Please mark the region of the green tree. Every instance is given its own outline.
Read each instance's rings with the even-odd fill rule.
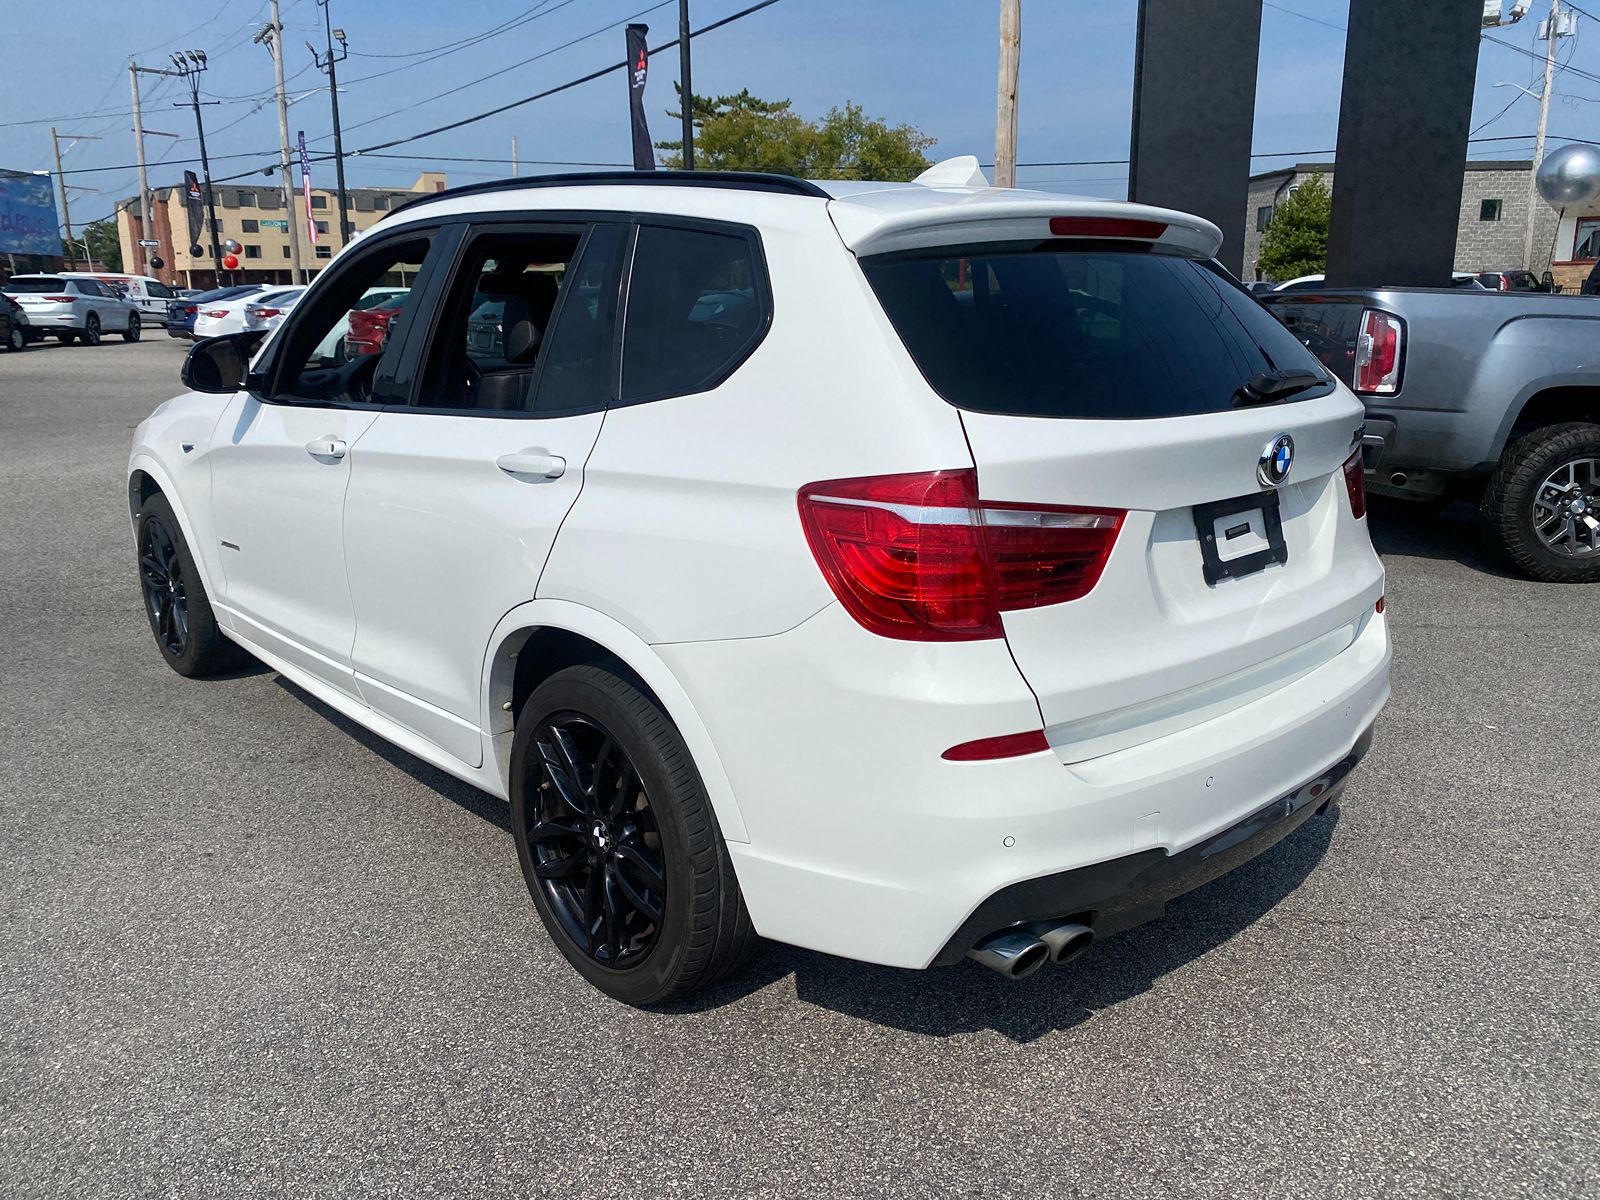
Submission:
[[[867,116],[861,106],[847,102],[829,111],[820,121],[808,121],[794,111],[790,100],[765,100],[744,89],[739,94],[714,97],[694,95],[691,109],[695,131],[695,166],[699,169],[773,172],[807,178],[856,178],[882,180],[909,180],[926,169],[930,162],[923,152],[935,141],[910,125],[891,126],[884,120]],[[681,165],[682,141],[657,142],[664,166],[675,168]],[[669,113],[674,120],[681,120],[681,112]]]
[[[82,229],[80,239],[76,245],[69,247],[63,238],[63,256],[70,262],[75,260],[81,262],[86,242],[89,255],[96,264],[110,272],[119,272],[123,270],[120,240],[115,218],[106,218],[90,224]]]
[[[1265,276],[1280,281],[1325,271],[1331,209],[1331,194],[1320,174],[1312,174],[1286,199],[1277,206],[1263,234],[1257,265]]]

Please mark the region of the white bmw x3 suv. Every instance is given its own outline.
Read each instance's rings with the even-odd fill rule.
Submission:
[[[915,184],[814,183],[776,176],[675,173],[526,178],[447,191],[396,210],[338,257],[279,328],[198,343],[185,366],[186,393],[162,405],[135,432],[128,486],[144,597],[159,651],[181,675],[227,670],[245,652],[393,744],[510,802],[517,854],[537,910],[565,958],[608,995],[640,1005],[683,995],[734,969],[761,936],[862,960],[916,969],[973,958],[1015,976],[1163,912],[1166,901],[1266,849],[1332,802],[1365,749],[1390,685],[1383,575],[1363,518],[1360,403],[1212,260],[1221,235],[1205,221],[1170,210],[986,186],[945,165]],[[350,311],[375,286],[407,292],[387,320],[355,337]]]

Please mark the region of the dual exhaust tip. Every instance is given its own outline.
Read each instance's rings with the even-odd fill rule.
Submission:
[[[1020,979],[1032,974],[1047,962],[1065,963],[1081,954],[1094,940],[1094,929],[1079,922],[1052,922],[1044,921],[1015,926],[986,937],[967,952],[967,956],[1007,978]]]

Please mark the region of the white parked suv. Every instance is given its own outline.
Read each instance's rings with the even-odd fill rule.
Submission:
[[[180,675],[224,671],[246,651],[358,724],[510,803],[516,850],[537,910],[565,958],[608,995],[640,1005],[686,994],[737,967],[759,936],[908,969],[975,959],[1014,976],[1163,912],[1166,901],[1254,856],[1330,805],[1365,749],[1390,687],[1383,572],[1365,528],[1359,402],[1212,260],[1220,233],[1202,219],[1156,208],[981,186],[968,163],[910,184],[812,183],[778,176],[676,173],[518,179],[442,192],[395,210],[330,264],[279,328],[198,343],[184,368],[189,392],[165,403],[136,431],[127,480],[144,597],[159,651]],[[379,332],[348,320],[369,288],[411,289]]]

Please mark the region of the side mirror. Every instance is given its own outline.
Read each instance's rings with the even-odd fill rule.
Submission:
[[[244,386],[250,357],[266,335],[265,330],[249,330],[205,339],[195,344],[188,353],[181,371],[181,381],[186,388],[202,393],[231,394]]]

